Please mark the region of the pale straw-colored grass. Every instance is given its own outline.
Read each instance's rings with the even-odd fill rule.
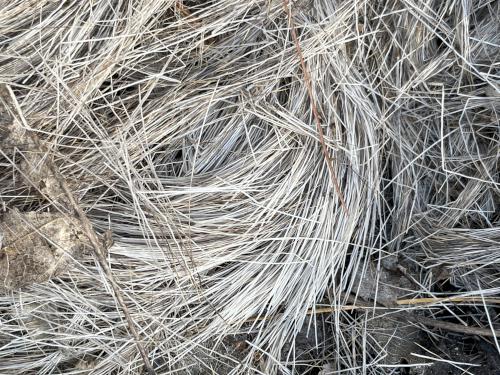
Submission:
[[[99,234],[110,229],[115,239],[107,258],[157,374],[302,373],[329,362],[333,372],[357,374],[389,373],[395,369],[381,362],[383,350],[374,344],[365,322],[373,316],[342,310],[353,287],[353,275],[364,272],[371,261],[390,269],[403,262],[417,280],[404,298],[442,298],[435,288],[440,270],[463,297],[475,297],[477,314],[489,319],[475,322],[487,328],[499,322],[477,298],[493,296],[500,292],[499,165],[499,2],[484,0],[290,1],[291,15],[311,82],[325,143],[340,189],[334,187],[322,149],[303,73],[282,1],[246,0],[193,1],[155,0],[40,1],[0,1],[0,81],[12,88],[30,128],[40,138]],[[0,296],[0,374],[140,374],[144,365],[105,275],[90,252],[62,277]],[[0,150],[0,199],[6,209],[48,211],[52,206],[24,184],[12,163],[22,157],[22,149]],[[291,341],[305,331],[323,354],[303,361]],[[401,305],[396,310],[434,311],[430,306]],[[227,342],[231,336],[246,342],[243,349]],[[450,309],[446,303],[436,302],[432,308]],[[327,305],[330,315],[313,313]],[[328,333],[315,341],[316,330]]]

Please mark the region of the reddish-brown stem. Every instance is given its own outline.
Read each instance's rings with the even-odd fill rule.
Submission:
[[[319,114],[313,93],[311,76],[308,69],[301,49],[299,40],[296,33],[289,2],[288,0],[283,0],[283,5],[288,17],[290,32],[295,45],[297,55],[300,61],[301,69],[303,73],[305,85],[310,99],[312,112],[314,120],[315,121],[322,152],[326,161],[332,183],[340,201],[342,207],[347,215],[348,213],[347,206],[342,193],[340,185],[334,171],[333,162],[329,154],[326,144]]]

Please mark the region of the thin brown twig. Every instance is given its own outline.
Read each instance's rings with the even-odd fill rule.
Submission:
[[[134,339],[138,350],[141,356],[148,374],[152,375],[156,374],[151,364],[147,353],[141,341],[141,338],[136,328],[132,317],[129,311],[120,288],[106,260],[105,254],[107,252],[97,235],[90,221],[76,200],[65,179],[61,174],[56,166],[51,162],[49,158],[44,158],[45,167],[50,171],[50,176],[46,178],[53,178],[59,185],[59,189],[52,190],[48,189],[44,195],[56,207],[60,205],[61,191],[66,198],[70,208],[78,219],[86,236],[87,236],[99,264],[111,284],[114,293],[119,305],[125,316],[128,328]],[[23,130],[27,135],[34,146],[35,150],[32,150],[43,154],[46,150],[38,136],[30,130],[21,110],[14,93],[10,87],[5,84],[0,84],[0,95],[13,118],[11,125],[14,129],[16,121],[25,126]],[[30,178],[24,179],[37,190],[42,190]]]
[[[446,330],[456,332],[473,335],[492,337],[500,337],[500,330],[496,330],[492,329],[477,327],[466,326],[458,324],[415,315],[416,314],[406,314],[405,318],[416,323],[423,324],[423,325]]]
[[[332,183],[333,184],[338,196],[342,207],[345,213],[348,214],[347,206],[341,190],[341,188],[335,173],[332,160],[328,152],[326,144],[319,114],[313,93],[311,76],[303,55],[299,40],[298,39],[295,28],[289,2],[288,0],[283,0],[283,6],[287,14],[291,35],[295,45],[297,55],[299,59],[304,78],[304,82],[310,99],[313,117],[315,121],[322,152],[326,161],[329,171]]]
[[[493,304],[500,304],[500,298],[486,297],[483,298],[471,296],[472,297],[453,297],[431,298],[401,299],[395,301],[395,306],[410,305],[431,305],[437,303],[454,303],[456,304],[478,302],[482,301]],[[340,306],[338,307],[332,306],[309,309],[306,313],[306,315],[315,315],[332,313],[342,311],[349,311],[365,309],[390,309],[396,307],[379,306],[364,302],[357,301],[356,304]],[[252,317],[244,322],[266,321],[274,319],[277,315],[273,315],[269,316]],[[353,301],[353,297],[348,300]]]
[[[498,330],[476,327],[466,326],[458,324],[439,320],[421,316],[415,314],[408,310],[405,315],[400,315],[400,318],[417,323],[432,327],[460,333],[490,337],[500,337],[500,331]],[[489,303],[496,304],[500,303],[499,298],[479,297],[446,297],[442,298],[429,298],[405,299],[396,301],[396,305],[409,305],[430,304],[438,302],[443,302],[466,303],[480,301],[484,303],[488,302]],[[361,303],[361,308],[365,308],[369,307],[374,308],[381,308],[378,306],[374,306],[367,303]]]

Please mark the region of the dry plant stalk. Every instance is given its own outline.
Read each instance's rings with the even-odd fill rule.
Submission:
[[[325,141],[321,121],[313,91],[310,73],[306,64],[295,28],[293,21],[292,11],[288,0],[283,0],[283,6],[288,18],[289,27],[296,50],[297,55],[299,59],[304,78],[304,83],[306,87],[311,105],[311,109],[316,126],[321,147],[321,149],[328,167],[329,172],[332,183],[340,201],[343,209],[346,214],[349,212],[334,169],[333,163],[328,151]]]
[[[74,221],[73,217],[78,220],[79,230],[89,241],[98,262],[111,284],[115,296],[127,322],[130,332],[141,355],[145,368],[150,375],[155,373],[134,322],[131,316],[121,290],[106,260],[107,250],[99,239],[90,221],[76,200],[65,179],[51,161],[48,152],[35,133],[31,130],[22,113],[13,91],[8,85],[0,84],[0,97],[13,121],[3,129],[3,144],[8,144],[13,147],[20,147],[27,146],[27,150],[35,159],[23,164],[21,172],[25,178],[26,183],[31,185],[43,195],[58,210],[66,206],[70,211],[69,222]],[[48,239],[55,241],[58,239],[49,237]],[[36,250],[41,251],[43,247]],[[54,274],[55,270],[49,273]]]

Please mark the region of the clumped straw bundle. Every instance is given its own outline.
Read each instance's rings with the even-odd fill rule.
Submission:
[[[422,342],[423,335],[435,343],[449,331],[473,335],[460,327],[477,326],[476,336],[494,355],[498,355],[498,294],[500,290],[499,138],[500,94],[500,4],[493,0],[399,0],[395,1],[341,0],[236,0],[198,1],[178,0],[0,1],[0,83],[4,94],[0,106],[0,198],[3,211],[1,240],[27,232],[19,218],[41,215],[92,225],[69,237],[87,250],[64,253],[65,268],[19,289],[0,280],[0,374],[204,374],[395,374],[402,363],[424,371],[436,362],[469,369],[428,346],[423,355],[394,364],[390,339]],[[37,254],[26,241],[0,244],[1,277],[9,279],[9,254]],[[54,242],[40,227],[27,223],[31,237]],[[43,173],[49,173],[52,185],[41,184]],[[13,137],[12,129],[30,136]],[[403,338],[409,327],[418,333]]]

